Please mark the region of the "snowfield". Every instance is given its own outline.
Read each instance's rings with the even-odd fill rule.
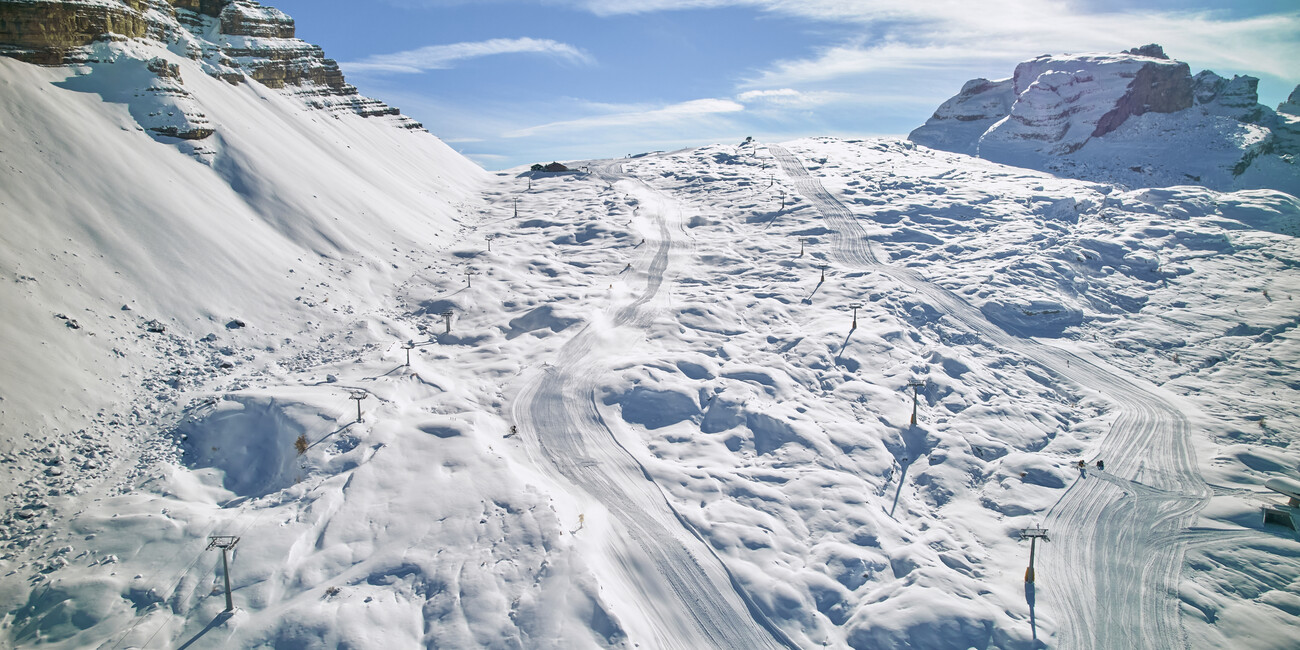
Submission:
[[[70,85],[76,68],[37,68],[0,58],[2,126],[0,395],[6,510],[0,530],[4,643],[11,647],[684,648],[1060,648],[1293,647],[1300,610],[1300,545],[1293,531],[1261,523],[1266,477],[1300,477],[1300,333],[1300,200],[1273,190],[1220,193],[1196,186],[1132,190],[1048,175],[888,139],[743,143],[572,164],[573,173],[481,172],[429,135],[354,115],[324,115],[254,83],[231,87],[194,69],[182,72],[221,138],[207,150],[142,131],[124,106]],[[220,551],[206,549],[209,535],[238,535],[229,570],[236,612],[226,616]],[[1029,550],[1019,531],[1041,524],[1051,536],[1037,547],[1037,582],[1024,582]]]

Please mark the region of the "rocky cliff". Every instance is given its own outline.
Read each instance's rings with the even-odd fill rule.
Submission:
[[[1294,160],[1300,150],[1296,117],[1280,106],[1278,112],[1258,103],[1257,79],[1247,76],[1222,77],[1208,70],[1192,75],[1187,64],[1169,59],[1158,45],[1150,45],[1116,54],[1046,55],[1019,64],[1011,78],[997,81],[973,79],[909,136],[912,141],[934,148],[974,155],[999,162],[1131,186],[1201,184],[1221,189],[1268,187],[1300,193],[1300,169]]]
[[[236,84],[253,81],[298,98],[311,108],[333,112],[343,111],[392,120],[400,128],[421,129],[421,125],[401,115],[397,109],[361,95],[346,82],[336,62],[325,57],[321,48],[296,38],[294,20],[281,11],[252,0],[4,0],[0,2],[0,54],[40,65],[83,65],[84,72],[130,78],[135,87],[128,104],[141,126],[160,136],[192,140],[205,139],[216,131],[184,86],[184,80],[175,68],[174,58],[183,57],[199,63],[205,74]],[[115,66],[113,73],[102,68],[107,65]]]

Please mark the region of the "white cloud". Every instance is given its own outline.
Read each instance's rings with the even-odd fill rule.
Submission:
[[[430,70],[451,68],[456,63],[463,60],[495,55],[527,53],[549,55],[575,63],[589,64],[594,62],[591,56],[582,50],[571,45],[548,39],[520,38],[514,39],[499,38],[483,41],[436,45],[389,54],[374,55],[358,61],[341,63],[341,67],[348,73],[418,73]]]
[[[921,2],[914,0],[548,0],[554,4],[576,7],[600,16],[678,10],[735,7],[823,22],[861,25],[872,34],[870,42],[864,39],[831,44],[810,57],[776,62],[740,86],[747,89],[786,86],[806,91],[803,85],[864,76],[877,72],[982,65],[994,71],[1037,54],[1116,51],[1154,42],[1163,45],[1171,57],[1186,61],[1194,67],[1271,77],[1293,84],[1300,75],[1300,11],[1243,18],[1228,18],[1226,12],[1133,10],[1123,11],[1094,11],[1082,0],[928,0]]]
[[[781,102],[801,99],[803,94],[793,89],[787,88],[763,90],[757,90],[744,92],[737,96],[738,101],[747,103],[761,101],[768,101]]]
[[[736,100],[744,104],[778,110],[783,109],[809,109],[832,104],[853,103],[861,103],[871,98],[862,94],[833,91],[801,91],[786,87],[787,88],[748,90],[737,95]]]
[[[530,137],[544,132],[563,131],[585,131],[599,128],[644,126],[670,126],[686,122],[697,121],[714,115],[744,111],[745,107],[740,103],[727,99],[705,98],[654,108],[649,108],[597,115],[570,120],[553,122],[508,132],[503,135],[509,138]]]

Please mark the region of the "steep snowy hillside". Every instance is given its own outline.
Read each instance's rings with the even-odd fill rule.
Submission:
[[[1168,59],[1160,46],[1150,45],[1118,54],[1042,56],[1018,65],[1012,78],[996,81],[973,79],[908,136],[911,141],[933,148],[973,155],[997,162],[1048,171],[1069,177],[1143,187],[1194,184],[1222,190],[1266,187],[1300,194],[1300,169],[1295,160],[1300,153],[1300,112],[1288,101],[1275,111],[1258,103],[1255,78],[1241,75],[1226,79],[1206,70],[1192,76],[1187,64]]]
[[[261,54],[234,60],[226,45],[260,32],[248,12],[283,15],[247,2],[201,3],[206,14],[160,3],[40,2],[0,4],[7,41],[33,20],[23,11],[68,11],[67,25],[95,25],[95,10],[147,19],[143,38],[98,35],[57,51],[70,65],[43,67],[0,56],[0,160],[0,303],[4,321],[0,333],[0,482],[5,494],[5,523],[0,528],[7,571],[41,574],[18,560],[65,512],[58,498],[85,492],[126,488],[158,454],[156,440],[200,385],[239,386],[239,369],[285,364],[295,351],[315,349],[318,326],[351,322],[354,312],[387,300],[393,284],[409,275],[409,251],[447,241],[459,228],[457,205],[476,195],[483,172],[394,110],[358,96],[338,78],[314,79],[333,65],[282,26],[278,38],[257,36]],[[6,577],[5,602],[28,597],[20,578]],[[27,50],[11,44],[6,53],[38,58],[35,42]],[[287,80],[273,69],[275,61],[304,76]],[[301,59],[278,57],[275,52],[305,53]]]

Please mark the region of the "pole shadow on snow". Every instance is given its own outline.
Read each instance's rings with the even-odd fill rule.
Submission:
[[[892,518],[897,507],[910,465],[918,459],[928,454],[930,450],[927,444],[927,431],[920,426],[910,425],[901,431],[902,457],[898,461],[901,469],[894,499],[888,514]],[[898,452],[894,452],[897,458]]]
[[[306,448],[310,449],[315,447],[330,438],[342,432],[356,424],[355,420],[354,422],[350,422],[335,430],[327,434],[311,444]]]
[[[777,217],[781,215],[785,211],[781,210],[774,213],[771,218],[767,222],[763,228],[763,230],[767,230],[775,221]]]
[[[836,355],[836,359],[837,363],[840,361],[842,354],[856,329],[856,327],[852,327],[849,331],[841,345],[841,347]]]
[[[1035,648],[1044,647],[1039,641],[1037,635],[1037,631],[1035,605],[1035,583],[1028,581],[1024,583],[1024,591],[1029,610],[1032,637]]]
[[[805,304],[812,304],[812,299],[820,289],[823,284],[824,284],[824,280],[823,280],[818,282],[818,283],[814,289],[802,302]]]
[[[382,378],[389,377],[408,367],[406,364],[402,364],[389,371],[380,375],[372,377],[368,377],[361,379],[364,381],[375,381]]]
[[[234,612],[228,611],[224,611],[220,613],[204,628],[178,648],[178,650],[184,650],[188,648],[213,629],[223,624],[233,616]]]
[[[902,465],[902,469],[899,476],[898,483],[895,496],[888,514],[889,517],[894,518],[894,513],[899,501],[901,495],[901,491],[905,483],[906,476],[911,463],[910,461]]]

